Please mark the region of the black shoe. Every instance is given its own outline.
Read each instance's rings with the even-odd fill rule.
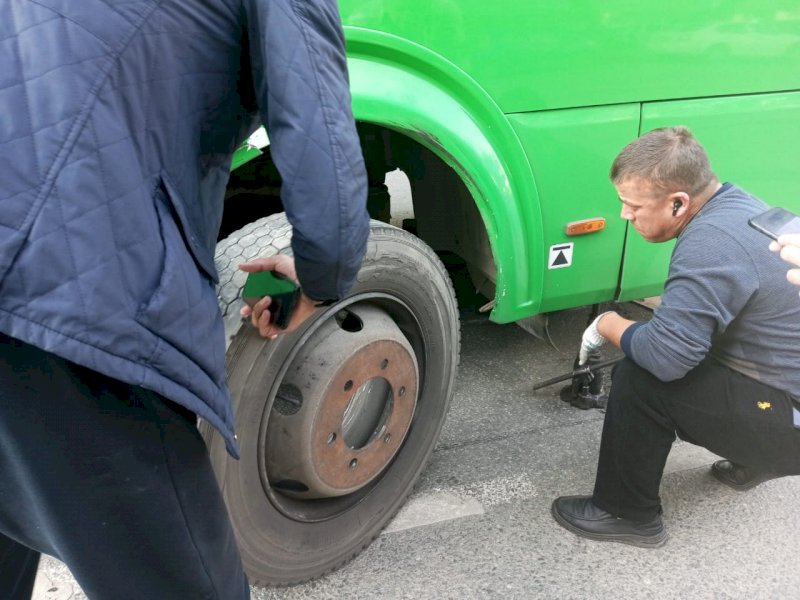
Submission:
[[[740,465],[727,460],[721,460],[713,463],[711,469],[712,475],[720,482],[737,491],[746,491],[768,480],[776,478],[776,475]]]
[[[590,496],[567,496],[558,498],[553,502],[551,512],[556,521],[565,528],[579,536],[598,541],[610,541],[628,544],[645,548],[654,548],[662,546],[666,542],[667,534],[660,515],[649,521],[639,522],[615,517],[594,505]]]

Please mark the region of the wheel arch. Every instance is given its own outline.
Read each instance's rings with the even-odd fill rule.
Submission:
[[[349,26],[346,31],[353,110],[356,121],[385,128],[407,137],[433,153],[460,179],[474,202],[486,232],[494,261],[496,282],[495,304],[490,318],[498,322],[510,322],[538,314],[542,296],[544,256],[541,208],[532,171],[519,139],[500,108],[474,80],[446,59],[415,43],[384,33]],[[232,170],[258,157],[269,144],[267,136],[261,128],[234,155]]]
[[[424,47],[385,33],[352,27],[346,28],[353,109],[356,120],[382,126],[400,132],[434,153],[455,172],[467,188],[481,216],[491,246],[496,269],[496,302],[491,319],[500,322],[509,322],[536,314],[540,305],[543,276],[542,222],[538,195],[530,166],[519,139],[499,107],[477,83],[452,63]]]

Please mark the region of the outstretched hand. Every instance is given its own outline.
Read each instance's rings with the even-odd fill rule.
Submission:
[[[770,249],[774,252],[779,252],[782,259],[789,263],[800,267],[800,234],[781,235],[777,241],[770,242]],[[787,280],[796,285],[800,285],[800,268],[796,269],[790,269],[787,273]]]
[[[246,305],[239,311],[243,317],[249,317],[253,326],[257,328],[261,336],[270,339],[274,339],[279,335],[291,332],[298,328],[317,308],[315,301],[309,298],[301,291],[296,305],[290,317],[287,327],[282,329],[275,326],[269,308],[272,299],[268,296],[264,297],[251,307]],[[276,255],[269,257],[261,258],[239,265],[240,270],[250,273],[268,271],[272,271],[282,274],[299,285],[297,278],[294,261],[292,257],[285,255]]]

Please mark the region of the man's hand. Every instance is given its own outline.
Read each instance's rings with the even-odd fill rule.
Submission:
[[[316,303],[301,292],[296,305],[290,317],[287,327],[283,329],[276,327],[271,321],[271,314],[268,309],[271,303],[271,298],[267,296],[263,298],[252,307],[246,306],[241,309],[240,314],[244,317],[250,317],[252,325],[258,329],[261,336],[270,339],[274,339],[279,335],[290,332],[298,328],[316,309]],[[274,271],[283,275],[295,282],[298,282],[293,258],[286,255],[276,255],[270,257],[257,259],[239,266],[242,271],[249,272]]]
[[[770,245],[770,249],[774,252],[779,252],[782,259],[790,263],[800,267],[800,234],[792,234],[780,236],[776,243],[774,240]],[[800,285],[800,269],[790,269],[787,273],[787,280],[796,285]]]
[[[608,311],[598,315],[584,332],[582,337],[582,341],[579,353],[579,365],[586,363],[591,352],[600,348],[606,342],[606,338],[601,335],[598,330],[598,322],[606,315],[614,311]]]

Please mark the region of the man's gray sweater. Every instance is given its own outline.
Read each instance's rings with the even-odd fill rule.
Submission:
[[[800,300],[797,289],[786,280],[787,265],[768,249],[768,239],[748,226],[747,219],[767,209],[764,203],[734,185],[726,184],[693,218],[679,236],[670,261],[669,274],[661,304],[650,321],[634,325],[625,332],[621,345],[629,357],[663,381],[680,379],[708,355],[737,371],[800,399]]]

